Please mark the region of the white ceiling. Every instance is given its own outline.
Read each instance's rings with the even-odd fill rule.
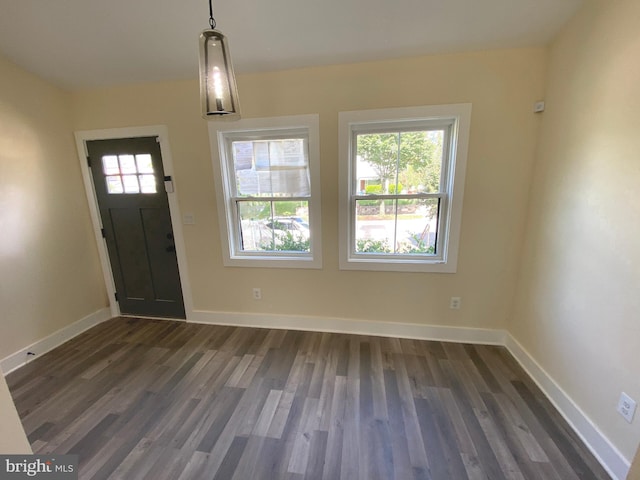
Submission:
[[[214,14],[220,31],[228,37],[236,71],[245,73],[447,52],[545,45],[549,42],[584,0],[234,0],[214,0]],[[203,0],[0,0],[0,51],[17,64],[63,87],[71,89],[153,81],[196,78],[198,70],[197,55],[199,33],[208,27],[208,2]]]

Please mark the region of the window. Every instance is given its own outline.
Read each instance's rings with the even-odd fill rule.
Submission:
[[[258,119],[244,119],[231,124],[209,123],[223,244],[225,248],[225,265],[234,266],[313,268],[321,268],[320,225],[319,147],[318,115],[299,116]]]
[[[106,183],[108,194],[142,194],[156,193],[156,186],[151,154],[126,154],[124,155],[106,155],[102,157],[102,165]]]
[[[433,272],[453,273],[456,268],[471,108],[470,104],[449,105],[349,112],[341,112],[339,117],[340,139],[340,185],[341,189],[340,220],[340,269]]]

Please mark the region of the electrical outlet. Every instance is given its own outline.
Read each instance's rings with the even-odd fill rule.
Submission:
[[[534,104],[534,110],[533,108],[534,113],[540,113],[544,112],[545,108],[545,102],[543,101],[539,101]]]
[[[261,300],[262,297],[261,290],[260,288],[253,288],[253,299],[256,300]]]
[[[461,297],[451,297],[450,302],[450,309],[460,309],[461,307],[461,301],[462,301]]]
[[[636,402],[627,395],[626,393],[622,392],[618,403],[617,410],[624,419],[629,423],[631,423],[635,412],[636,406]]]

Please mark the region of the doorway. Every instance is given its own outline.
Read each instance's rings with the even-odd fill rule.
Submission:
[[[170,178],[165,176],[159,139],[156,135],[131,138],[112,138],[96,140],[85,140],[88,163],[102,228],[101,232],[105,244],[114,287],[114,296],[121,314],[151,317],[185,318],[185,307],[176,248],[175,236],[172,224],[166,185],[173,185]]]

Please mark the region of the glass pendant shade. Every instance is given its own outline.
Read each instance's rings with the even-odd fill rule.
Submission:
[[[240,114],[236,83],[226,37],[221,33],[215,30],[204,30],[200,36],[200,88],[203,118],[214,116],[226,116],[238,118]]]

